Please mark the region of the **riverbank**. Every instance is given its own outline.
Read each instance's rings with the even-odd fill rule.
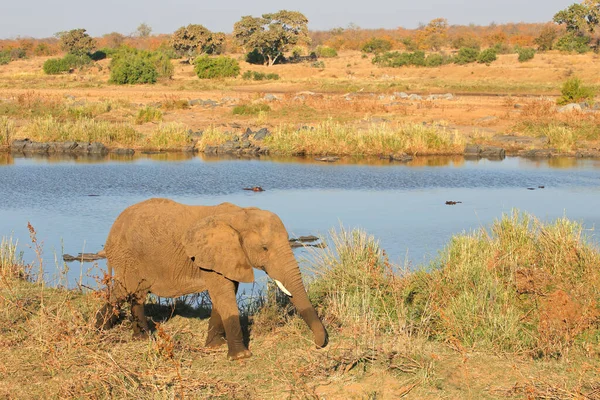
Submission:
[[[528,215],[513,214],[504,217],[487,230],[454,237],[437,259],[423,271],[409,272],[390,264],[376,240],[361,231],[332,233],[333,250],[316,250],[310,268],[315,274],[308,291],[330,332],[330,344],[325,350],[313,350],[309,332],[299,318],[289,313],[285,300],[273,287],[260,299],[252,299],[242,308],[249,321],[250,347],[255,356],[238,364],[226,361],[225,349],[211,350],[202,347],[207,326],[206,311],[199,300],[169,306],[149,305],[149,314],[160,324],[152,340],[132,341],[127,320],[109,332],[99,333],[92,328],[92,316],[102,300],[84,289],[72,291],[35,283],[38,265],[23,266],[11,241],[3,241],[0,256],[0,370],[4,377],[0,384],[0,395],[19,398],[60,397],[164,398],[169,397],[274,398],[397,398],[403,396],[415,398],[598,398],[600,386],[599,323],[600,252],[586,242],[580,225],[564,219],[547,225]]]

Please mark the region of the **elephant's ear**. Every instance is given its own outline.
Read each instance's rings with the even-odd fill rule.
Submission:
[[[188,257],[193,260],[195,266],[204,269],[214,271],[233,281],[250,283],[254,281],[253,269],[242,247],[239,232],[232,228],[227,222],[220,220],[216,217],[208,217],[195,224],[183,237],[183,244]]]

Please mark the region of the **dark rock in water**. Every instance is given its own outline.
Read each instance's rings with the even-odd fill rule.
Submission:
[[[462,204],[462,201],[446,201],[445,204],[447,205],[451,205]]]
[[[68,153],[77,154],[86,154],[103,155],[108,153],[108,149],[103,144],[99,143],[63,142],[41,143],[43,142],[33,142],[28,139],[22,140],[14,140],[11,146],[11,152],[42,154],[53,154],[57,153],[62,154]]]
[[[579,150],[576,154],[576,157],[581,158],[600,158],[600,150],[596,149],[587,149],[583,150]]]
[[[66,262],[80,261],[81,262],[90,262],[105,258],[106,257],[97,253],[80,253],[76,256],[73,256],[68,254],[64,254],[62,259]]]
[[[553,157],[553,155],[557,153],[555,149],[533,149],[535,150],[531,150],[520,152],[519,155],[523,157],[534,158],[548,158]]]
[[[96,142],[95,143],[91,143],[88,147],[88,152],[91,154],[106,154],[108,153],[108,149],[103,144]]]
[[[537,189],[543,189],[546,187],[542,185],[541,185],[537,187],[539,188]]]
[[[340,157],[334,156],[329,156],[325,157],[315,158],[316,161],[325,162],[335,162],[339,161]]]
[[[471,144],[466,146],[464,152],[464,156],[474,156],[488,158],[501,158],[501,159],[505,158],[505,150],[499,147],[487,146],[475,145]]]
[[[166,152],[160,151],[142,151],[141,154],[148,155],[152,155],[163,154]]]
[[[135,152],[135,150],[130,148],[116,148],[118,149],[113,149],[111,152],[115,154],[124,155],[133,155]]]
[[[535,188],[531,187],[530,187],[526,189],[532,191],[537,190]]]
[[[550,141],[546,136],[536,137],[524,136],[512,135],[497,135],[491,138],[496,142],[500,142],[506,144],[506,146],[541,146],[546,144]]]
[[[380,156],[380,159],[388,159],[391,161],[404,162],[408,162],[413,160],[413,157],[402,152],[398,153],[384,156]]]
[[[294,242],[290,242],[290,245],[292,249],[300,248],[305,247],[324,248],[328,247],[327,246],[324,242],[313,244],[309,244],[297,241]]]
[[[265,191],[262,187],[258,186],[254,186],[256,187],[243,188],[243,190],[257,192],[261,192]]]

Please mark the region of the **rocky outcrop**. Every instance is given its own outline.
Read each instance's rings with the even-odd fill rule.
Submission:
[[[51,142],[47,143],[39,142],[34,142],[28,139],[26,139],[13,141],[10,149],[12,153],[35,154],[57,154],[106,155],[110,151],[102,144],[97,142],[93,143],[77,142]]]
[[[267,147],[257,145],[247,139],[251,136],[249,135],[244,138],[244,136],[235,138],[217,146],[206,146],[204,150],[204,154],[211,154],[215,155],[220,154],[249,155],[261,155],[268,154],[269,150]]]
[[[501,159],[505,158],[505,150],[500,147],[489,146],[477,145],[467,145],[465,148],[464,155],[468,157],[494,158],[499,158]]]

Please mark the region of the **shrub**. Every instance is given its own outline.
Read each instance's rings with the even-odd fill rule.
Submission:
[[[453,61],[457,64],[462,65],[475,62],[477,59],[479,55],[479,50],[472,48],[465,47],[460,49],[457,55]]]
[[[109,82],[119,84],[132,84],[155,83],[159,75],[150,52],[142,51],[139,52],[125,51],[114,56],[109,66],[111,73]]]
[[[530,60],[534,58],[536,52],[535,49],[531,48],[519,48],[521,47],[517,48],[518,60],[520,62],[525,62]]]
[[[221,56],[212,58],[208,56],[202,56],[195,59],[195,72],[200,79],[210,79],[219,78],[236,77],[240,71],[239,63],[233,58]]]
[[[418,66],[426,66],[425,53],[422,51],[416,51],[411,53],[390,52],[378,55],[374,57],[372,63],[382,67],[399,67],[411,65]]]
[[[377,54],[390,51],[392,47],[392,43],[386,39],[376,38],[372,38],[364,44],[361,48],[362,52],[369,53]]]
[[[35,47],[34,51],[34,55],[37,56],[48,56],[53,54],[54,53],[48,44],[44,43],[40,43]]]
[[[65,65],[70,68],[80,68],[87,65],[91,64],[92,60],[89,55],[85,54],[73,54],[69,53],[64,56],[62,60]]]
[[[337,57],[337,54],[338,55],[336,50],[330,47],[324,46],[318,46],[315,51],[316,55],[319,57],[326,58],[330,58]]]
[[[444,55],[437,53],[433,53],[426,56],[425,61],[425,66],[428,67],[436,67],[450,63],[452,60],[448,57]]]
[[[495,48],[489,48],[478,54],[477,61],[479,63],[484,63],[488,65],[493,62],[497,60],[497,54]]]
[[[159,77],[164,78],[171,78],[174,73],[174,67],[168,54],[161,51],[156,51],[151,54],[151,59],[156,68]]]
[[[325,63],[322,61],[316,61],[312,63],[309,65],[313,68],[320,69],[324,69],[325,67]]]
[[[260,103],[258,104],[246,104],[238,105],[233,108],[233,115],[257,115],[262,112],[267,112],[272,109],[266,104]]]
[[[559,38],[554,48],[561,51],[570,52],[576,52],[582,54],[590,51],[591,50],[589,45],[591,40],[590,37],[577,35],[577,34],[572,32],[568,32],[568,33]]]
[[[70,68],[64,61],[63,59],[57,58],[52,58],[54,59],[49,59],[44,62],[43,66],[43,70],[46,74],[53,75],[59,74],[65,72],[69,72]]]
[[[561,89],[561,97],[557,101],[558,104],[561,105],[583,101],[592,101],[595,95],[595,91],[593,88],[583,85],[582,81],[578,77],[573,77],[564,82]]]
[[[158,121],[162,120],[163,114],[160,110],[154,107],[150,106],[146,106],[139,110],[135,120],[135,124],[142,124],[147,122]]]
[[[11,60],[10,53],[7,51],[0,51],[0,65],[4,65],[8,64]]]
[[[261,72],[253,71],[245,71],[243,75],[242,74],[242,79],[247,80],[254,80],[258,81],[263,80],[279,80],[280,78],[281,77],[277,74],[273,73],[266,74]]]
[[[26,57],[26,52],[24,49],[20,48],[15,48],[10,50],[10,54],[11,60],[13,60],[22,59]]]

